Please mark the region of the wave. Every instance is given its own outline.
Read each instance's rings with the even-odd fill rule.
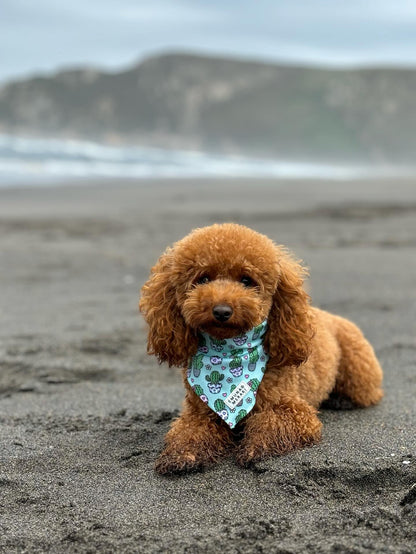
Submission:
[[[169,150],[157,148],[130,146],[110,146],[88,141],[35,138],[31,138],[2,134],[0,138],[0,185],[9,185],[15,182],[35,184],[67,179],[110,178],[133,178],[228,177],[264,177],[294,179],[332,179],[339,180],[369,177],[380,175],[398,175],[399,170],[387,167],[375,169],[368,166],[363,166],[300,162],[221,155],[192,151]],[[414,175],[414,172],[401,169],[407,173]]]

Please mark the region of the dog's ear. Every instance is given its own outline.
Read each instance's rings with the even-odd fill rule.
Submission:
[[[298,366],[307,360],[310,353],[311,341],[314,334],[313,316],[309,304],[309,297],[303,288],[304,278],[307,274],[307,270],[290,256],[283,248],[278,247],[278,256],[280,267],[280,275],[274,295],[271,309],[268,318],[268,330],[265,340],[265,345],[274,363],[280,366],[290,365]]]
[[[167,362],[170,366],[185,367],[197,347],[197,337],[186,325],[177,302],[176,293],[176,277],[173,268],[174,250],[170,247],[160,258],[152,269],[149,279],[142,287],[139,307],[149,327],[147,350],[149,354],[154,354],[160,362]]]

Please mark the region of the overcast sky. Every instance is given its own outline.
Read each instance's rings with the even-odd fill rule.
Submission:
[[[57,0],[0,0],[0,81],[64,67],[91,65],[112,69],[128,66],[150,54],[171,50],[183,50],[262,59],[324,65],[358,65],[385,64],[416,65],[416,0],[349,0],[343,3],[331,0],[73,0],[64,3]]]

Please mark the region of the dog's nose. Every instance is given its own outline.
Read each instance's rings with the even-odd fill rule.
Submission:
[[[224,305],[226,304],[215,305],[212,311],[214,316],[217,321],[223,322],[227,321],[232,315],[233,311],[231,307],[232,306]]]

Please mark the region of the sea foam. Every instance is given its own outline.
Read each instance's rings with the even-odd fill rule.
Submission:
[[[63,180],[73,179],[106,178],[164,178],[245,177],[295,179],[330,179],[339,180],[370,177],[380,175],[399,175],[399,170],[386,167],[375,170],[373,167],[290,161],[215,154],[195,151],[186,151],[134,146],[111,146],[88,141],[47,138],[31,138],[2,134],[0,138],[0,186],[9,186],[15,183],[37,184],[41,182],[53,184]]]

